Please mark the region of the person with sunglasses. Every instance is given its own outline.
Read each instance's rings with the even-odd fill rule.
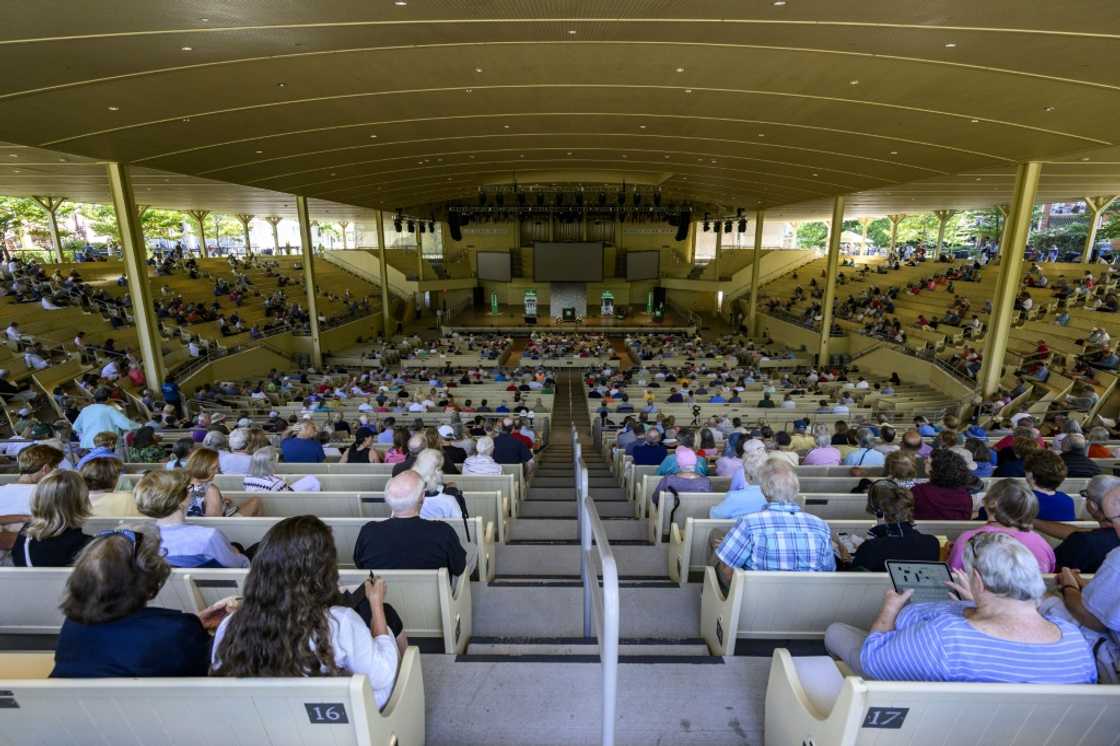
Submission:
[[[161,553],[158,535],[136,527],[100,532],[79,554],[66,586],[61,608],[65,617],[56,646],[53,678],[178,677],[207,675],[211,644],[210,633],[236,604],[236,599],[226,598],[196,615],[147,605],[156,597],[172,571]]]

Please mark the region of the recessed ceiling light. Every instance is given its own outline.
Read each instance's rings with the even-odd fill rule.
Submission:
[[[331,172],[329,175],[332,177],[336,176],[337,174],[335,172]]]
[[[475,155],[471,154],[469,156],[470,159],[475,159]]]
[[[638,128],[642,129],[646,129],[648,125],[642,124],[638,126],[640,127]]]
[[[974,124],[976,123],[979,123],[980,120],[974,118],[969,121]]]
[[[815,177],[819,177],[819,173],[813,173],[812,176]]]
[[[184,117],[180,120],[184,123],[188,123],[191,121],[189,117]]]
[[[13,169],[13,173],[21,173],[23,172],[19,169]]]
[[[890,151],[890,155],[897,155],[898,153],[898,151]]]
[[[786,0],[773,0],[773,5],[777,7],[781,7],[787,5]]]
[[[453,177],[447,177],[447,181],[453,181]]]
[[[112,112],[119,111],[120,107],[113,105],[107,107],[109,111],[114,111]]]
[[[685,68],[683,67],[678,67],[674,70],[678,73],[682,73],[685,72]]]
[[[1046,106],[1045,108],[1044,106],[1044,111],[1048,112],[1052,112],[1054,111],[1056,107],[1052,106]]]
[[[287,86],[286,82],[278,82],[277,85],[278,87],[283,88]]]
[[[1081,161],[1089,161],[1092,159],[1089,157],[1083,157],[1082,156]]]
[[[713,158],[710,162],[713,164],[717,163],[718,162],[714,159]]]
[[[476,67],[475,70],[476,73],[481,73],[483,72],[483,68],[479,67]]]
[[[525,158],[525,155],[523,154],[519,154],[519,158]]]
[[[264,151],[259,149],[255,151],[257,155],[258,154],[263,154]]]
[[[568,156],[572,156],[573,154],[573,152],[569,151],[565,154]]]
[[[506,124],[502,126],[505,129],[509,129],[510,127],[510,125]]]
[[[944,44],[945,48],[956,48],[957,44],[954,42],[948,42]]]
[[[17,154],[13,153],[8,155],[10,156],[9,157],[13,158],[17,158],[20,156]]]
[[[762,138],[766,137],[765,133],[758,133],[758,137]]]
[[[670,155],[666,155],[665,154],[664,159],[670,159]]]
[[[209,18],[203,17],[199,19],[201,23],[202,22],[205,23],[205,22],[209,22]]]
[[[693,90],[691,89],[685,89],[684,93],[689,94],[693,93]]]
[[[703,162],[703,158],[697,158],[698,163],[699,162]]]
[[[373,134],[369,135],[370,140],[371,139],[377,139],[378,137],[378,135],[376,134]]]
[[[570,35],[575,35],[577,32],[577,30],[575,29],[569,29],[567,33]]]
[[[62,157],[64,158],[58,158],[59,162],[69,162],[69,160],[70,159]]]
[[[193,51],[193,47],[189,46],[183,46],[182,48],[181,46],[181,51],[188,52]]]
[[[468,94],[469,94],[473,93],[473,89],[469,88],[468,88],[464,91]]]
[[[854,79],[849,81],[849,85],[855,86],[860,84],[860,82],[858,79]]]
[[[395,0],[394,5],[401,7],[407,6],[407,0]]]

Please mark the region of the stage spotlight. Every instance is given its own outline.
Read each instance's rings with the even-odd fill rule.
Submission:
[[[419,224],[419,233],[423,235],[426,231],[426,226],[425,224],[422,220]]]
[[[727,221],[724,225],[724,233],[731,233],[733,228],[733,225],[731,221]]]
[[[738,208],[737,209],[737,217],[742,218],[743,218],[744,212],[744,208],[740,207]]]
[[[561,192],[559,192],[554,195],[554,203],[557,207],[564,205],[564,194]]]
[[[520,206],[525,206],[527,202],[527,195],[523,192],[518,192],[517,197],[517,201]]]
[[[600,192],[598,196],[598,202],[600,206],[606,206],[607,202],[607,196],[604,192]]]
[[[400,218],[396,218],[393,222],[395,232],[400,233],[402,232],[403,228],[402,220]]]
[[[428,225],[428,229],[430,233],[435,233],[435,222],[433,221],[429,221]]]
[[[703,231],[705,232],[709,232],[711,228],[710,224],[706,219],[703,223]]]
[[[539,192],[536,196],[536,201],[537,205],[541,207],[545,206],[546,196],[543,192]]]
[[[415,221],[411,220],[407,220],[407,229],[409,233],[415,233],[416,229]]]
[[[582,207],[584,204],[584,194],[581,190],[575,193],[575,202],[577,206]]]
[[[484,191],[480,190],[479,195],[478,201],[480,206],[485,206],[487,201],[487,195]]]
[[[497,192],[495,196],[495,201],[498,206],[504,206],[504,194],[501,192]]]
[[[642,197],[640,192],[635,191],[632,198],[633,200],[633,205],[636,207],[640,205]]]
[[[653,204],[657,207],[661,207],[662,197],[660,190],[654,192],[653,199]]]
[[[747,229],[747,220],[744,218],[740,218],[738,225],[738,233],[746,233]]]

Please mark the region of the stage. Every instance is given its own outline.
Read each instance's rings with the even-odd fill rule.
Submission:
[[[496,316],[489,311],[468,308],[456,313],[443,327],[443,331],[466,333],[477,331],[501,332],[509,334],[527,334],[537,329],[546,330],[551,333],[573,333],[624,334],[650,332],[696,333],[697,327],[678,313],[667,309],[661,321],[654,321],[652,315],[644,312],[631,312],[625,319],[607,318],[596,315],[585,318],[578,322],[567,322],[549,317],[547,306],[540,306],[536,324],[525,324],[524,309],[518,306],[503,308]]]

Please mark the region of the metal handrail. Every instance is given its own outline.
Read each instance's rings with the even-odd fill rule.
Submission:
[[[617,564],[610,546],[603,523],[588,492],[588,470],[582,459],[582,454],[577,432],[573,422],[572,431],[573,460],[575,467],[581,549],[580,559],[583,594],[583,629],[585,638],[590,638],[593,628],[599,644],[602,679],[601,746],[614,746],[616,713],[620,602]],[[595,570],[596,560],[603,580]]]

